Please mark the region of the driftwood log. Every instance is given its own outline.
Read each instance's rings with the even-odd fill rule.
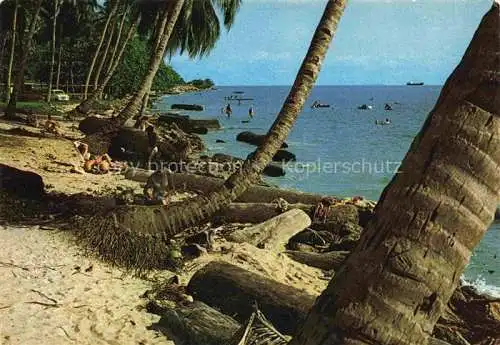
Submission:
[[[158,328],[177,344],[202,345],[216,345],[225,344],[230,341],[235,333],[240,329],[241,325],[231,317],[227,316],[199,301],[191,303],[171,309],[166,309],[163,313],[161,318],[155,326]]]
[[[311,225],[311,219],[305,212],[299,209],[293,209],[279,215],[265,221],[265,222],[249,227],[235,231],[228,236],[229,240],[240,243],[245,242],[256,246],[262,248],[277,252],[283,251],[286,244],[291,237]]]
[[[307,313],[314,303],[315,297],[305,292],[227,263],[219,262],[211,262],[193,276],[186,289],[194,298],[222,311],[226,314],[231,315],[241,322],[245,322],[253,312],[253,305],[255,301],[261,310],[278,331],[289,335],[294,334],[295,328],[304,321]]]
[[[314,253],[288,250],[284,252],[287,256],[296,261],[312,267],[319,268],[325,270],[335,270],[339,268],[350,253],[347,251],[337,251],[321,253]]]

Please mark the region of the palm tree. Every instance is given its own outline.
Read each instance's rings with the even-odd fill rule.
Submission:
[[[112,19],[115,15],[117,10],[118,10],[119,0],[115,0],[113,5],[107,16],[107,18],[101,34],[100,39],[95,52],[90,66],[87,75],[85,83],[84,92],[84,99],[87,99],[89,83],[96,63],[101,49],[104,42],[109,25]]]
[[[33,38],[37,27],[37,23],[41,9],[43,0],[38,0],[34,2],[34,6],[31,12],[33,13],[31,20],[29,24],[28,32],[22,43],[20,51],[21,52],[19,61],[18,65],[19,67],[16,75],[13,89],[6,111],[5,116],[8,118],[15,118],[17,99],[18,93],[21,89],[23,85],[24,81],[24,75],[27,64],[28,59]]]
[[[7,74],[6,93],[6,103],[9,103],[11,94],[11,90],[12,72],[14,58],[15,52],[16,40],[17,26],[18,4],[18,0],[15,0],[14,4],[14,8],[12,24],[11,37],[11,43],[9,59]]]
[[[226,181],[221,189],[205,197],[199,197],[181,205],[174,204],[160,210],[151,222],[143,224],[144,229],[150,229],[153,234],[158,229],[162,229],[164,238],[167,239],[188,227],[197,224],[206,219],[241,195],[259,176],[261,172],[282,145],[304,105],[319,74],[322,62],[325,56],[347,2],[347,0],[329,0],[327,4],[320,22],[313,36],[312,41],[288,96],[283,105],[281,110],[269,131],[264,142],[258,149],[252,159],[245,162],[241,170],[236,172]],[[121,215],[111,214],[118,222],[129,215],[121,213]]]
[[[47,102],[50,103],[51,101],[51,97],[53,82],[53,77],[55,64],[56,44],[57,19],[58,18],[63,0],[52,0],[53,4],[53,11],[51,19],[52,19],[52,27],[51,50],[51,62],[49,76],[49,81],[47,97]]]
[[[81,104],[77,106],[77,111],[80,113],[85,114],[89,112],[93,103],[94,103],[103,92],[106,87],[113,76],[116,70],[120,63],[123,56],[128,43],[131,39],[135,33],[138,25],[141,20],[141,13],[137,12],[134,22],[131,23],[124,40],[120,42],[121,46],[116,57],[111,62],[110,68],[107,71],[103,79],[95,91],[85,100]]]
[[[159,33],[163,32],[163,35],[155,50],[147,72],[138,90],[131,100],[116,119],[118,125],[125,123],[128,119],[136,115],[144,101],[145,96],[149,91],[157,71],[163,59],[165,51],[173,52],[179,49],[182,54],[186,49],[191,57],[202,56],[208,53],[214,46],[220,34],[220,26],[216,11],[214,6],[221,10],[224,18],[224,24],[228,30],[233,23],[237,12],[241,4],[241,0],[185,0],[176,13],[173,12],[169,20],[168,30],[162,31],[160,26]]]
[[[499,75],[500,37],[500,0],[495,0],[493,7],[484,17],[461,62],[448,79],[435,106],[409,150],[398,173],[385,189],[375,211],[375,216],[363,233],[359,244],[316,302],[303,326],[289,345],[361,344],[397,344],[404,345],[425,344],[456,286],[473,250],[493,220],[500,193],[500,117],[500,79]]]

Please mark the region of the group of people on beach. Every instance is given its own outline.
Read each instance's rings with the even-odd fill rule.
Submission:
[[[233,112],[231,106],[229,102],[226,106],[226,107],[221,108],[221,114],[226,114],[226,115],[228,119],[231,118]],[[250,118],[253,118],[254,114],[254,109],[252,105],[251,105],[248,110],[248,114]]]

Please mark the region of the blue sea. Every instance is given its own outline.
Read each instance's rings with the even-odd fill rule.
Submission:
[[[345,197],[360,195],[376,201],[394,173],[439,95],[442,86],[317,86],[313,91],[287,140],[289,150],[297,155],[297,163],[286,166],[286,177],[268,178],[269,182],[286,188]],[[203,136],[208,148],[208,154],[223,153],[244,158],[256,147],[236,141],[236,135],[244,130],[265,134],[273,122],[291,87],[287,86],[232,86],[210,91],[161,97],[154,107],[160,111],[167,111],[172,103],[193,103],[205,105],[205,110],[201,112],[184,112],[194,118],[217,118],[223,126],[222,130],[210,132]],[[476,249],[464,275],[465,279],[484,291],[500,296],[500,223],[494,223]],[[233,113],[229,119],[220,111],[230,102]],[[247,101],[228,101],[224,99],[230,95],[254,99]],[[315,100],[328,104],[329,108],[310,108]],[[390,119],[391,125],[376,125],[374,121]],[[254,109],[254,118],[250,119],[247,112],[251,105]],[[357,107],[363,104],[371,106],[371,110],[361,110]],[[392,106],[392,112],[384,109],[386,102]],[[227,143],[216,143],[216,139],[222,139]],[[233,91],[244,92],[238,94]]]

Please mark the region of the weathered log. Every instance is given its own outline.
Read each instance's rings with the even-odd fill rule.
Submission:
[[[240,230],[236,230],[228,236],[229,240],[240,243],[245,242],[256,246],[260,248],[264,248],[273,251],[283,251],[285,245],[292,236],[311,225],[311,219],[305,212],[299,209],[293,209],[288,211],[259,224]]]
[[[165,334],[177,344],[202,345],[218,345],[227,343],[239,329],[241,325],[231,317],[223,314],[201,302],[197,301],[171,309],[166,309],[162,314],[162,316],[157,325]]]
[[[285,334],[293,334],[296,328],[304,321],[307,314],[314,302],[315,297],[297,289],[224,262],[211,262],[193,276],[186,289],[195,299],[200,300],[228,315],[232,315],[238,321],[245,322],[253,311],[253,303],[257,302],[260,309],[277,330]]]
[[[282,198],[291,203],[317,204],[325,195],[307,193],[270,187],[266,187],[257,185],[253,185],[235,201],[240,202],[259,202],[270,203],[279,198]],[[223,184],[225,180],[190,174],[172,174],[173,184],[178,188],[183,185],[189,190],[200,191],[206,194],[218,190]],[[147,170],[131,168],[126,170],[125,177],[128,179],[143,183],[145,183],[152,172]]]
[[[39,199],[45,195],[43,178],[41,176],[33,172],[22,170],[0,163],[0,190],[10,195],[22,198]]]
[[[304,264],[309,266],[319,268],[325,270],[335,270],[339,268],[350,253],[347,251],[337,251],[321,253],[314,253],[297,251],[287,250],[285,252],[287,256],[296,261]]]
[[[248,131],[244,131],[244,132],[239,133],[236,138],[237,141],[239,141],[247,143],[253,145],[258,146],[262,145],[263,142],[265,138],[265,135],[256,134],[252,132]],[[283,143],[281,147],[282,148],[288,148],[288,144],[284,143]]]
[[[285,210],[280,209],[276,203],[233,203],[218,212],[214,217],[227,223],[261,223],[280,214]],[[314,206],[310,204],[305,204],[298,203],[294,204],[288,204],[286,209],[300,209],[307,213],[311,217],[311,211]]]
[[[171,109],[176,109],[194,111],[202,111],[204,110],[204,106],[203,105],[191,104],[172,104],[171,107]]]

